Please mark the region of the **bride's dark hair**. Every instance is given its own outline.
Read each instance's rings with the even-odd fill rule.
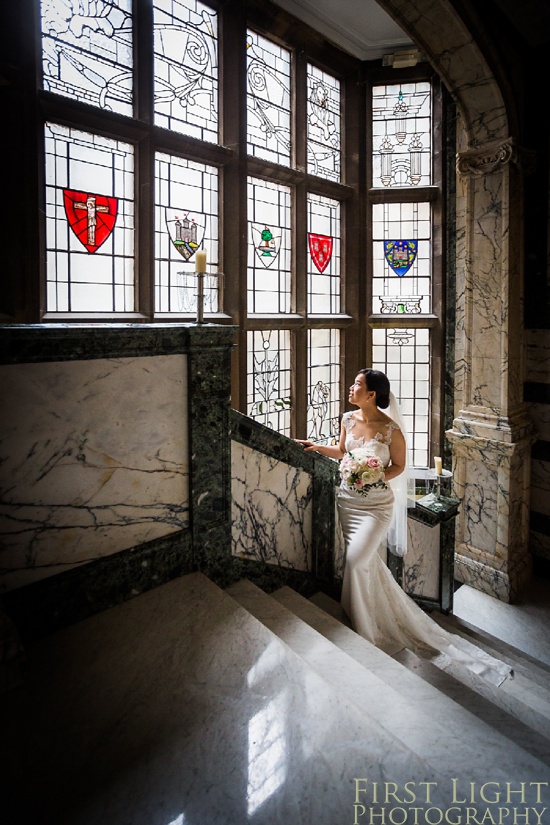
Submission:
[[[374,369],[367,368],[359,370],[359,374],[364,375],[367,389],[376,392],[376,404],[381,409],[386,409],[389,405],[390,401],[389,397],[390,389],[390,384],[386,375],[382,372]]]

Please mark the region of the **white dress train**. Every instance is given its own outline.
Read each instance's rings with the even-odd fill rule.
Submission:
[[[342,482],[337,498],[338,510],[346,547],[346,558],[342,594],[342,604],[356,632],[391,655],[404,648],[431,654],[441,653],[498,686],[512,673],[512,669],[465,640],[444,630],[435,622],[403,591],[378,553],[378,549],[387,532],[393,508],[393,493],[391,488],[372,488],[367,496],[351,490]],[[365,442],[364,438],[354,439],[352,432],[355,421],[351,412],[344,415],[343,421],[346,432],[346,452],[358,448],[366,448],[381,459],[385,466],[389,464],[391,436],[397,425],[391,422],[370,441]]]

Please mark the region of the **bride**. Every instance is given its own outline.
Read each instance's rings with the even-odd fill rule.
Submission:
[[[359,409],[343,414],[339,446],[316,444],[307,440],[297,440],[306,450],[341,460],[342,481],[337,496],[338,511],[346,547],[346,560],[343,580],[342,603],[355,631],[386,652],[392,655],[404,648],[430,654],[442,653],[498,686],[511,673],[511,669],[461,638],[442,629],[406,595],[377,551],[381,543],[386,538],[390,550],[398,555],[406,553],[406,441],[398,406],[386,375],[378,370],[364,369],[359,371],[349,393],[349,402]],[[378,459],[367,462],[373,466],[363,477],[359,471],[352,475],[360,459],[373,456]],[[389,407],[392,417],[382,412]]]

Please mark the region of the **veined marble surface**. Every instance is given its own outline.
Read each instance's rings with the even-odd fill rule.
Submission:
[[[76,825],[331,825],[409,823],[436,823],[449,808],[448,822],[482,822],[488,804],[480,799],[479,787],[485,781],[513,782],[545,780],[545,765],[513,743],[503,754],[500,734],[479,724],[471,737],[460,723],[450,724],[444,695],[430,703],[430,686],[414,688],[411,674],[400,675],[400,665],[373,648],[371,666],[362,671],[353,657],[331,645],[290,616],[286,643],[200,573],[180,578],[46,638],[29,650],[25,683],[4,696],[0,707],[2,800],[3,824]],[[535,793],[529,786],[518,812],[535,803]],[[360,797],[366,809],[356,808],[356,779],[365,779]],[[397,798],[373,800],[374,782],[379,793],[397,792]],[[457,778],[460,804],[454,804],[451,778]],[[472,781],[477,791],[473,805],[465,800]],[[541,805],[548,805],[548,789],[544,786]],[[426,802],[426,782],[433,782]],[[537,821],[531,808],[529,822]]]
[[[188,522],[188,457],[186,355],[6,365],[0,367],[0,377],[6,402],[0,413],[0,454],[2,458],[1,549],[2,590],[12,589],[185,528]]]
[[[546,515],[550,515],[550,462],[532,459],[531,490],[531,510]]]
[[[544,329],[530,329],[525,331],[526,349],[526,380],[531,382],[550,383],[550,330]]]
[[[312,570],[312,484],[310,475],[304,471],[277,460],[233,440],[231,449],[232,459],[232,518],[233,554],[241,558],[253,559],[305,572]]]
[[[550,404],[534,403],[535,402],[527,404],[529,415],[533,423],[534,430],[537,437],[541,440],[550,441]]]
[[[403,588],[409,595],[423,597],[429,599],[439,599],[440,558],[440,525],[430,526],[408,518],[408,550],[404,558],[403,571]]]
[[[403,744],[370,715],[317,674],[269,630],[199,573],[173,581],[45,639],[30,652],[26,683],[3,698],[0,717],[5,760],[1,775],[7,786],[1,801],[6,824],[34,822],[44,825],[247,825],[342,825],[354,822],[355,777],[383,783],[436,782],[439,777],[428,763]],[[432,788],[432,805],[443,806],[450,797],[448,782]],[[423,787],[417,783],[421,813],[429,806],[419,797]]]
[[[498,475],[495,467],[489,464],[469,462],[466,466],[466,476],[463,494],[463,508],[468,514],[468,518],[465,524],[464,542],[473,547],[487,549],[494,545],[495,531],[497,516]]]

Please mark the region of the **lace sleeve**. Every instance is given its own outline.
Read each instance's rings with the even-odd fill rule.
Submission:
[[[392,435],[395,430],[400,430],[399,425],[392,420],[387,424],[385,440],[385,444],[391,445]]]
[[[353,411],[349,411],[344,413],[342,417],[342,423],[346,432],[350,429],[352,429],[355,423],[355,419],[353,417]]]

